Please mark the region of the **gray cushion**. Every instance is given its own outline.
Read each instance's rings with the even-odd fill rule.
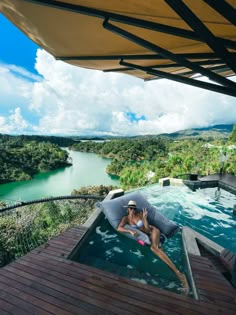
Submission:
[[[134,239],[138,241],[140,241],[146,244],[150,245],[151,243],[149,236],[136,228],[137,227],[133,227],[127,224],[127,225],[123,226],[126,228],[130,230],[133,230],[137,232],[137,235],[136,236],[132,236],[130,233],[126,233],[122,232],[122,234],[124,234],[128,237],[132,239]]]
[[[159,211],[156,207],[151,205],[142,195],[141,193],[137,192],[132,192],[111,200],[105,200],[97,204],[102,210],[110,223],[116,230],[123,216],[127,215],[127,205],[129,200],[133,200],[136,201],[138,209],[142,210],[143,208],[147,208],[148,214],[147,218],[150,224],[158,228],[162,234],[163,234],[168,238],[178,232],[179,228],[174,222],[170,220],[162,214]],[[150,244],[150,240],[148,236],[144,233],[138,230],[138,237],[134,237],[129,233],[124,233],[130,238],[134,238],[142,241],[147,244]],[[132,229],[136,229],[129,226],[126,226],[127,228]]]

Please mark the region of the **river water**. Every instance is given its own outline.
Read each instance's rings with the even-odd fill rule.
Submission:
[[[51,196],[70,195],[73,189],[78,189],[83,186],[104,185],[114,185],[119,186],[119,182],[118,178],[108,175],[105,171],[106,167],[112,161],[109,159],[102,158],[95,154],[68,150],[73,162],[72,166],[45,173],[41,173],[34,176],[33,180],[27,181],[9,183],[0,185],[0,200],[9,202],[22,201],[26,201]]]

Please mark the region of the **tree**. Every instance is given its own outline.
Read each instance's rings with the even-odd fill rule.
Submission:
[[[232,133],[229,138],[230,142],[235,143],[236,145],[236,125],[235,123],[233,129]]]

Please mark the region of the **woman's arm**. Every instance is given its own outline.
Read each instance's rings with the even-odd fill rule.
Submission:
[[[142,218],[144,226],[143,229],[144,232],[149,234],[150,232],[150,226],[147,219],[147,210],[148,209],[144,208],[142,214]]]
[[[124,216],[118,226],[117,229],[120,232],[124,232],[129,233],[133,236],[134,236],[138,233],[136,231],[125,228],[124,227],[125,225],[129,223],[128,220],[127,216]]]

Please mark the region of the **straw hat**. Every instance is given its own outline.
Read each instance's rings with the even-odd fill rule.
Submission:
[[[137,206],[136,201],[131,200],[128,202],[128,206],[126,207],[131,208],[137,208]]]

